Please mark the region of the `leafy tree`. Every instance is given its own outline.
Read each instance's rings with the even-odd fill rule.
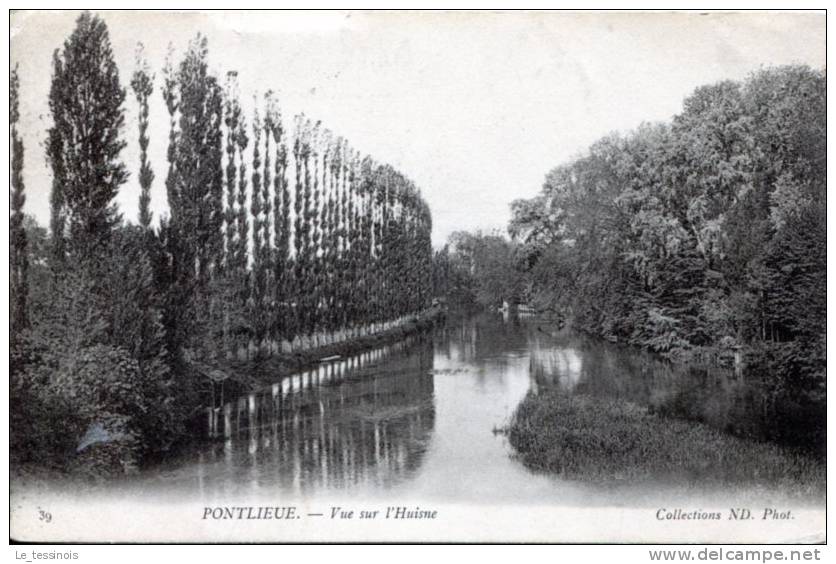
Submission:
[[[223,265],[223,159],[222,131],[223,115],[221,87],[208,70],[208,44],[205,37],[198,35],[189,45],[187,52],[175,72],[171,66],[167,66],[163,93],[172,119],[169,149],[169,175],[167,179],[168,200],[170,211],[170,238],[174,286],[169,304],[172,310],[174,338],[170,349],[177,350],[191,338],[193,344],[208,341],[197,333],[197,329],[209,329],[197,318],[203,314],[213,315],[218,306],[207,289],[213,273]]]
[[[236,301],[241,317],[236,324],[235,334],[240,337],[239,341],[246,341],[246,337],[252,334],[252,327],[246,315],[248,302],[251,294],[250,290],[251,284],[248,266],[249,222],[247,206],[247,171],[245,155],[249,142],[243,117],[239,116],[237,129],[235,134],[238,168],[238,182],[236,222],[237,228],[237,236],[234,255],[235,270],[237,274],[236,283]]]
[[[265,248],[264,239],[269,238],[266,228],[262,189],[262,173],[261,144],[263,125],[256,101],[256,106],[252,124],[253,132],[253,149],[251,182],[252,188],[250,203],[250,210],[253,229],[252,244],[252,280],[249,315],[254,321],[254,333],[256,344],[259,350],[266,333],[266,319],[264,309],[264,305],[266,286],[266,277],[268,258],[265,254]]]
[[[149,229],[152,217],[149,207],[150,203],[150,191],[154,177],[154,173],[148,160],[148,152],[149,139],[147,134],[149,123],[149,99],[153,92],[153,82],[154,78],[149,69],[147,61],[144,57],[142,43],[137,47],[136,68],[131,81],[131,85],[138,103],[138,119],[140,159],[139,181],[141,190],[139,200],[139,223],[144,229]]]
[[[19,79],[17,66],[11,71],[10,82],[10,141],[12,157],[11,162],[10,194],[11,212],[9,223],[10,235],[10,297],[11,307],[10,326],[12,339],[17,338],[20,332],[28,327],[27,305],[29,290],[29,283],[28,279],[29,263],[27,244],[27,235],[24,225],[25,216],[23,210],[26,199],[23,172],[24,146],[17,128],[19,120]]]
[[[226,205],[224,219],[226,230],[226,259],[225,266],[228,271],[234,272],[236,268],[236,258],[238,241],[236,200],[237,190],[237,166],[236,159],[237,139],[241,110],[238,98],[237,71],[229,71],[227,75],[226,89],[224,99],[224,118],[225,150],[227,157],[227,163],[225,168],[226,180]]]
[[[824,221],[826,142],[823,119],[826,103],[824,74],[806,67],[792,66],[760,70],[741,83],[726,81],[696,89],[670,124],[645,125],[628,135],[603,138],[581,156],[550,171],[540,195],[533,199],[514,201],[509,232],[521,246],[520,265],[527,278],[527,291],[536,303],[559,310],[588,332],[686,359],[699,353],[730,361],[732,347],[742,347],[755,371],[784,390],[793,390],[796,405],[802,397],[820,397],[824,379]]]
[[[290,188],[287,178],[288,154],[286,135],[279,108],[276,106],[271,120],[272,128],[270,132],[273,138],[275,150],[274,199],[274,243],[273,282],[274,289],[273,300],[275,305],[273,325],[277,339],[289,338],[293,328],[290,322],[290,311],[289,306],[292,289],[292,266],[290,252],[290,231],[291,227],[290,208],[291,197]]]
[[[60,51],[56,50],[53,57],[53,74],[49,98],[49,105],[53,123],[48,131],[47,154],[53,173],[53,237],[58,240],[68,237],[67,251],[80,258],[90,255],[95,247],[106,243],[114,226],[121,220],[113,200],[128,174],[119,156],[126,143],[119,137],[124,123],[124,108],[125,90],[121,87],[106,25],[99,17],[85,12],[76,20],[76,27]],[[63,242],[55,242],[58,253],[63,252]]]
[[[321,179],[320,175],[322,131],[320,121],[313,125],[311,137],[309,159],[313,164],[313,173],[309,179],[310,183],[306,191],[307,222],[309,226],[307,251],[310,268],[307,278],[309,288],[306,293],[307,325],[307,333],[311,334],[320,329],[321,321],[321,313],[320,304],[323,292],[322,275],[323,270],[321,253],[322,235],[322,224],[320,212],[322,208]]]

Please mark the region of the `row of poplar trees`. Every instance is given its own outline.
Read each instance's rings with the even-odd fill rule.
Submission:
[[[431,269],[431,214],[414,183],[390,166],[380,164],[352,149],[347,141],[302,115],[295,116],[292,131],[287,127],[273,91],[254,101],[254,114],[247,120],[239,97],[236,72],[229,72],[223,85],[207,69],[207,39],[199,37],[193,41],[178,68],[165,67],[163,92],[170,118],[167,188],[170,218],[161,225],[178,247],[172,255],[172,327],[178,344],[200,352],[203,358],[222,351],[226,355],[275,353],[282,346],[310,346],[390,326],[422,311],[429,305]],[[152,80],[141,70],[139,82],[150,85]],[[140,100],[140,114],[147,115],[147,101]],[[204,342],[188,342],[198,332]]]
[[[401,173],[360,154],[321,125],[300,114],[288,125],[272,92],[256,97],[250,113],[242,102],[234,71],[221,80],[209,70],[207,40],[198,34],[178,63],[170,51],[159,88],[140,47],[130,85],[137,111],[139,209],[137,225],[126,222],[113,200],[131,175],[123,159],[127,91],[121,84],[104,21],[85,12],[61,49],[55,51],[49,102],[52,121],[45,148],[53,179],[49,233],[24,216],[23,145],[18,130],[18,71],[12,74],[11,279],[14,390],[27,411],[16,415],[20,430],[60,413],[77,418],[76,433],[109,414],[103,426],[131,438],[133,451],[154,450],[184,424],[184,405],[199,407],[194,388],[221,360],[256,357],[343,340],[399,325],[422,312],[431,302],[431,212],[414,184]],[[150,104],[156,92],[162,93],[169,115],[166,184],[168,214],[154,222],[150,197],[156,178],[150,155]],[[18,435],[17,450],[44,451],[54,447],[32,438],[50,435],[49,429],[31,429]]]

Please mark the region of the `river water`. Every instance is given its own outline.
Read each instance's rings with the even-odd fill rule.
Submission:
[[[532,472],[520,462],[502,431],[525,395],[556,387],[567,393],[591,394],[646,405],[662,415],[701,422],[752,441],[769,435],[769,404],[757,386],[722,369],[674,366],[627,348],[555,329],[542,320],[483,315],[449,321],[403,341],[280,379],[226,404],[206,426],[210,437],[142,472],[97,485],[56,483],[14,489],[11,501],[15,538],[52,541],[241,542],[355,541],[662,542],[821,542],[824,537],[824,497],[755,484],[708,485],[695,476],[683,484],[651,479],[635,483],[594,483]],[[292,520],[217,520],[206,515],[230,507],[284,507],[295,512]],[[437,512],[437,518],[406,522],[382,517],[395,507]],[[668,515],[714,512],[720,520],[669,520]],[[729,521],[731,508],[744,508],[753,515],[747,520]],[[788,515],[786,520],[764,520],[763,513],[772,510]],[[375,519],[356,519],[362,510],[379,511]]]
[[[538,318],[519,319],[487,314],[448,322],[427,333],[347,359],[340,359],[278,381],[226,404],[206,429],[216,436],[131,482],[133,487],[196,500],[258,498],[269,495],[295,499],[392,498],[472,503],[650,504],[671,497],[670,487],[612,487],[571,482],[529,471],[515,456],[502,430],[525,395],[556,386],[567,392],[593,394],[646,405],[662,415],[698,421],[755,441],[765,437],[765,400],[751,384],[722,368],[678,367],[630,349],[554,328]],[[679,495],[726,499],[730,492],[704,490],[691,482]]]

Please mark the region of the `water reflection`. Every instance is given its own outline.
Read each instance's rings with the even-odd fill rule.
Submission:
[[[757,385],[720,368],[675,366],[634,350],[553,328],[541,319],[507,318],[494,314],[450,320],[429,333],[352,358],[324,364],[273,383],[229,403],[209,416],[207,426],[213,438],[135,481],[135,488],[179,493],[206,498],[277,495],[293,498],[348,496],[366,499],[374,497],[471,503],[613,504],[612,491],[531,472],[513,456],[513,451],[501,432],[526,394],[556,387],[568,393],[592,394],[642,404],[663,415],[701,421],[737,435],[759,439],[769,435],[771,420],[764,393]],[[623,492],[625,503],[654,505],[667,493],[648,488]]]
[[[436,355],[463,362],[477,362],[500,357],[509,352],[525,353],[528,349],[531,325],[518,317],[512,316],[502,323],[499,314],[485,314],[481,315],[452,320],[446,324],[438,327],[434,333],[434,339]]]
[[[572,391],[580,382],[583,372],[583,360],[578,350],[570,347],[553,347],[543,343],[541,338],[532,341],[530,367],[533,378],[532,387],[536,390],[538,385],[545,383],[549,386],[558,386],[562,389]]]
[[[209,418],[209,432],[223,441],[210,444],[200,454],[201,466],[200,490],[218,487],[225,492],[230,475],[246,476],[250,488],[277,487],[283,491],[299,493],[323,489],[345,489],[360,483],[384,488],[409,476],[420,464],[434,425],[432,362],[432,340],[418,336],[347,359],[330,362],[288,377],[257,392],[243,396],[215,411]]]
[[[647,406],[654,412],[667,416],[701,422],[726,432],[745,438],[758,440],[771,439],[774,435],[774,421],[770,416],[770,398],[762,383],[736,375],[733,370],[715,366],[678,365],[664,361],[653,355],[623,346],[602,342],[566,331],[551,333],[535,330],[531,342],[531,371],[534,390],[557,387],[569,393],[581,393],[623,400]]]

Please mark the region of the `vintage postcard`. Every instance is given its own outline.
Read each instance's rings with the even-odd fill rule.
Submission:
[[[821,543],[826,541],[826,25],[824,12],[308,11],[12,11],[10,15],[10,412],[10,541],[47,543],[315,543],[326,542],[583,543]]]

